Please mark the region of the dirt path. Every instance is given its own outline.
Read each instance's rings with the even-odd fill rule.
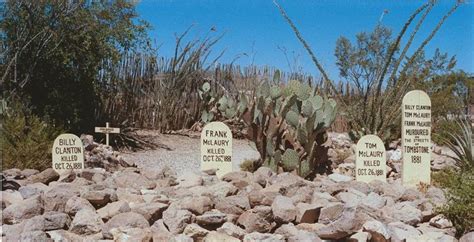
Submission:
[[[122,156],[127,160],[133,161],[140,167],[148,167],[155,166],[162,167],[167,165],[178,173],[178,175],[189,169],[198,170],[200,169],[200,142],[199,133],[188,133],[189,136],[179,135],[170,135],[160,134],[154,131],[140,131],[139,134],[149,135],[153,137],[153,140],[161,147],[154,150],[149,150],[130,153],[122,153]],[[233,165],[233,170],[239,170],[240,163],[247,159],[258,159],[259,155],[255,148],[254,144],[251,141],[234,139],[233,142],[233,155],[232,159]]]

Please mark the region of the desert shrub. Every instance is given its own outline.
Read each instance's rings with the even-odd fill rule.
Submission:
[[[447,147],[456,155],[452,157],[456,162],[457,169],[451,169],[442,171],[434,175],[434,179],[436,183],[443,188],[445,188],[448,201],[447,204],[439,208],[439,211],[447,216],[453,223],[456,229],[458,236],[474,228],[474,160],[473,129],[469,120],[463,119],[464,120],[452,121],[455,125],[456,131],[447,132],[440,138]]]
[[[439,120],[435,123],[434,124],[432,128],[432,134],[433,132],[432,138],[433,142],[437,144],[443,144],[446,140],[447,139],[452,142],[456,142],[445,135],[445,134],[450,133],[456,133],[460,132],[460,128],[456,123],[451,120],[446,119],[442,119],[440,120]]]
[[[61,129],[53,126],[42,120],[37,116],[18,110],[7,115],[3,115],[2,125],[0,129],[0,144],[2,156],[2,169],[16,168],[23,169],[27,168],[43,170],[51,166],[51,150],[54,139],[61,133]]]
[[[474,228],[474,169],[462,172],[458,172],[453,170],[446,170],[436,173],[433,177],[435,182],[443,188],[445,189],[448,202],[443,206],[438,208],[438,212],[443,214],[452,221],[458,237]]]
[[[353,90],[348,91],[354,94],[350,103],[343,97],[343,93],[337,89],[313,51],[291,19],[280,5],[274,1],[281,14],[291,27],[296,36],[308,53],[316,67],[323,77],[324,87],[332,93],[349,121],[355,138],[365,134],[376,134],[386,141],[392,136],[391,132],[398,129],[400,114],[400,104],[405,93],[414,88],[415,83],[425,80],[435,74],[439,74],[454,67],[455,59],[451,58],[446,62],[437,62],[444,57],[438,50],[432,60],[425,58],[424,53],[425,46],[430,42],[447,19],[462,5],[462,1],[455,1],[449,11],[445,13],[429,31],[429,35],[421,41],[415,41],[415,38],[420,31],[425,21],[437,3],[436,1],[427,1],[414,11],[406,21],[397,36],[393,38],[390,29],[378,23],[372,33],[358,33],[354,42],[344,37],[339,38],[336,45],[335,54],[340,75],[344,81],[351,84]],[[412,43],[421,43],[417,47]],[[408,50],[414,50],[411,54]]]
[[[253,172],[257,170],[259,168],[258,164],[256,160],[251,160],[245,159],[240,165],[240,169],[243,171]]]

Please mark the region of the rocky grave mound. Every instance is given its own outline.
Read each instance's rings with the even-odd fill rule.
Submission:
[[[60,176],[52,168],[43,171],[10,169],[3,172],[4,179],[17,185],[2,188],[2,241],[74,241],[111,239],[119,241],[316,241],[328,240],[361,241],[403,241],[408,240],[455,241],[453,224],[441,214],[436,214],[435,207],[447,203],[442,189],[429,186],[422,192],[414,188],[405,188],[395,176],[386,183],[377,181],[369,183],[358,182],[348,175],[337,173],[326,176],[319,176],[310,182],[290,173],[277,174],[265,167],[261,167],[255,173],[240,171],[228,173],[220,179],[215,175],[215,171],[189,172],[179,175],[167,167],[152,167],[138,168],[123,159],[109,147],[95,143],[88,136],[82,136],[86,152],[86,169]],[[462,237],[460,241],[469,241],[474,235],[470,232]]]

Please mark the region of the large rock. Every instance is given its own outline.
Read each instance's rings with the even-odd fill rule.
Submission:
[[[69,215],[73,216],[79,211],[83,209],[88,209],[94,211],[95,211],[95,209],[89,201],[83,198],[73,196],[75,197],[71,197],[66,203],[65,208],[65,213],[69,214]]]
[[[79,211],[78,211],[75,216],[72,222],[71,221],[70,231],[81,235],[88,235],[95,234],[101,231],[102,227],[104,224],[103,222],[96,212],[92,210],[88,209],[83,209]]]
[[[121,171],[114,174],[114,181],[117,186],[117,187],[124,188],[132,188],[137,190],[144,189],[152,189],[157,185],[145,177],[135,172],[127,170],[123,170],[125,171]]]
[[[44,210],[43,207],[43,202],[40,196],[37,196],[30,198],[9,206],[3,210],[3,223],[10,224],[18,223],[22,221],[33,217],[42,214]]]
[[[168,227],[169,231],[173,234],[177,234],[182,233],[187,225],[191,223],[192,215],[192,213],[187,210],[181,209],[179,209],[177,205],[172,204],[168,209],[163,212],[163,220],[164,224]]]
[[[152,237],[152,233],[150,228],[122,228],[118,227],[120,228],[112,228],[110,231],[113,236],[113,240],[119,242],[133,241],[142,242],[147,242],[151,241]]]
[[[384,211],[389,211],[391,212],[391,216],[395,219],[410,225],[415,225],[419,223],[421,221],[422,217],[421,211],[408,202],[401,202],[403,203],[398,203],[393,207]]]
[[[27,179],[28,183],[35,183],[39,182],[48,185],[50,182],[58,180],[60,176],[59,175],[55,170],[51,168],[47,168],[47,169],[37,174],[33,175],[32,175]]]
[[[32,219],[25,221],[25,228],[31,228],[35,226],[34,224],[41,226],[40,230],[45,231],[57,230],[66,229],[70,227],[71,221],[70,217],[67,214],[59,212],[46,212],[46,213],[40,216],[34,217],[39,219],[37,221],[33,221],[33,219]]]
[[[225,222],[221,227],[217,229],[217,232],[224,233],[228,235],[242,240],[246,233],[245,230],[244,230],[238,226],[230,222]]]
[[[81,193],[81,197],[87,200],[96,208],[100,208],[112,201],[114,195],[115,196],[116,196],[114,190],[110,189],[104,189],[102,190],[91,190],[87,191],[82,194]]]
[[[180,203],[180,208],[188,210],[195,214],[200,215],[207,211],[211,210],[213,206],[213,201],[208,197],[202,196],[199,196],[195,197],[187,197],[181,200]]]
[[[296,218],[296,222],[299,223],[314,223],[318,221],[319,215],[321,208],[321,206],[316,204],[300,203],[299,202],[296,206],[297,211]]]
[[[212,231],[207,234],[207,235],[203,240],[203,242],[239,242],[240,240],[228,235],[227,234],[214,231]]]
[[[173,235],[164,224],[162,219],[161,219],[157,221],[151,226],[151,228],[153,239],[152,237],[153,241],[169,241],[172,239]]]
[[[195,241],[202,241],[205,236],[209,233],[209,231],[201,227],[197,224],[188,224],[184,230],[183,234],[184,234],[190,237]]]
[[[128,212],[124,213],[118,214],[114,216],[103,226],[102,231],[105,238],[112,238],[113,236],[111,232],[111,229],[116,228],[122,229],[131,228],[137,228],[146,229],[150,227],[150,226],[147,220],[140,214],[132,212]]]
[[[55,230],[53,231],[48,231],[47,233],[52,240],[57,241],[97,241],[102,239],[102,233],[98,233],[90,235],[78,235],[69,231],[63,230]]]
[[[12,190],[8,190],[6,191],[1,191],[1,195],[0,198],[2,202],[3,205],[4,203],[6,207],[10,206],[11,204],[15,204],[20,202],[24,200],[23,196],[22,195],[19,191]]]
[[[287,240],[292,242],[295,241],[310,241],[319,242],[322,240],[313,232],[311,232],[304,230],[299,229],[296,227],[291,223],[287,224],[284,224],[277,229],[276,229],[274,233],[277,234],[283,235]]]
[[[179,187],[186,188],[192,187],[199,186],[203,184],[203,180],[201,176],[193,172],[187,172],[179,176],[177,180],[179,184]]]
[[[102,219],[106,221],[107,221],[114,216],[119,214],[122,213],[129,212],[132,210],[131,209],[126,201],[116,201],[118,202],[114,202],[110,203],[103,207],[98,210],[97,212]]]
[[[45,211],[54,211],[65,212],[65,208],[67,201],[72,197],[80,195],[80,188],[74,185],[67,183],[62,183],[54,186],[48,191],[43,194],[42,197],[44,201],[44,205]]]
[[[34,196],[43,194],[45,192],[51,188],[42,183],[32,183],[21,187],[18,190],[21,194],[24,199],[26,199]]]
[[[282,235],[276,234],[264,233],[255,232],[245,235],[243,241],[246,242],[252,242],[256,241],[263,242],[284,242],[286,241],[284,237]]]
[[[196,217],[196,223],[205,228],[210,230],[214,230],[225,222],[227,221],[227,214],[225,214],[217,210],[213,210],[205,213]]]
[[[387,199],[381,196],[374,192],[370,192],[372,193],[369,193],[367,197],[366,197],[362,200],[362,204],[370,208],[375,209],[379,209],[383,208],[386,204],[386,201]]]
[[[249,200],[247,196],[239,195],[234,195],[236,196],[231,196],[220,199],[216,204],[215,208],[222,212],[229,214],[234,214],[239,215],[246,211],[250,209],[250,204]]]
[[[429,224],[434,227],[441,229],[444,229],[453,227],[453,225],[451,221],[449,220],[444,216],[440,214],[430,219]]]
[[[260,232],[265,233],[270,231],[275,225],[272,219],[272,209],[267,206],[259,206],[247,211],[240,215],[237,221],[238,224],[244,227],[245,231],[249,233],[254,232]]]
[[[370,220],[372,221],[368,221],[363,224],[363,231],[365,231],[371,234],[371,240],[377,242],[382,242],[389,241],[390,237],[390,233],[386,226],[382,223],[380,221],[374,220]]]
[[[342,203],[331,203],[321,208],[319,216],[318,222],[324,224],[328,224],[334,221],[341,216],[342,212],[343,212],[344,206]]]
[[[392,242],[399,242],[409,240],[413,240],[422,234],[421,233],[421,232],[412,226],[409,225],[401,222],[392,222],[394,223],[389,223],[387,226],[390,232]]]
[[[146,203],[142,203],[144,204],[139,204],[132,207],[132,212],[134,212],[143,215],[147,221],[150,223],[148,224],[152,224],[156,221],[162,218],[162,214],[163,212],[168,206],[167,204],[159,203],[152,203],[148,204]]]
[[[474,241],[474,232],[470,232],[468,233],[467,233],[462,236],[461,237],[459,240],[459,242],[469,242]]]
[[[297,212],[296,208],[293,203],[293,201],[289,198],[284,196],[278,195],[274,200],[271,207],[272,208],[272,212],[276,221],[280,223],[288,223],[294,221],[296,217]]]

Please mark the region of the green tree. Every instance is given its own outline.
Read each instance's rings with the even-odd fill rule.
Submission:
[[[0,89],[5,90],[4,95],[10,103],[14,99],[19,100],[24,104],[30,106],[34,114],[53,121],[56,125],[60,125],[71,131],[86,131],[93,127],[100,102],[98,96],[102,87],[108,83],[98,83],[99,76],[106,71],[101,67],[107,62],[117,62],[122,52],[133,51],[146,46],[147,42],[146,31],[148,27],[147,23],[138,19],[134,3],[126,0],[106,0],[102,1],[88,0],[72,1],[50,0],[8,0],[2,4],[2,15],[0,25],[3,31],[1,35],[2,45],[1,78]]]

